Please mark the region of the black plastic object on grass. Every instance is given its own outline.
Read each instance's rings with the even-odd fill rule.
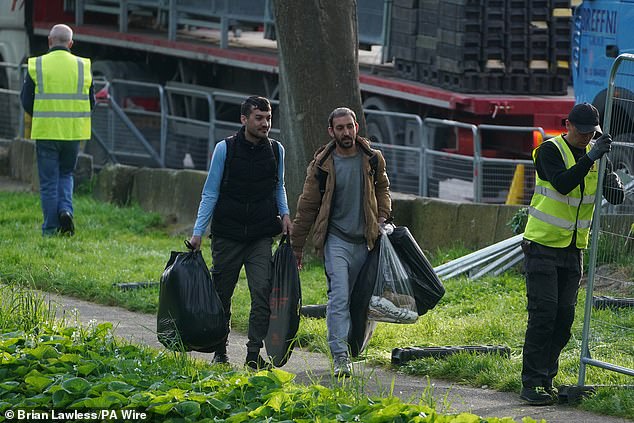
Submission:
[[[593,308],[598,309],[607,309],[630,308],[634,308],[634,298],[617,298],[605,296],[593,296],[592,300]]]
[[[184,242],[190,251],[184,252],[172,251],[160,281],[159,304],[157,319],[157,332],[158,340],[166,347],[173,350],[211,352],[224,341],[228,333],[228,328],[222,304],[216,290],[210,273],[200,251],[194,251],[188,241]]]
[[[437,359],[464,352],[475,354],[496,354],[508,358],[510,357],[510,348],[505,346],[480,345],[474,346],[448,346],[426,347],[417,347],[393,348],[391,355],[391,363],[394,365],[402,365],[409,361],[429,357]]]
[[[434,307],[444,295],[445,291],[444,287],[442,283],[410,232],[407,227],[396,227],[390,236],[390,240],[409,276],[416,303],[418,315],[422,315]]]
[[[266,351],[273,365],[280,368],[287,362],[291,355],[300,320],[301,298],[301,285],[296,260],[287,236],[283,235],[273,258],[272,290],[270,297],[270,316],[268,333],[264,340]]]
[[[132,290],[144,288],[150,288],[155,287],[160,285],[160,282],[129,282],[125,283],[113,283],[113,287],[118,288],[125,291],[130,290]]]
[[[327,304],[316,304],[314,305],[302,305],[300,311],[300,315],[305,317],[322,319],[326,317],[326,312]]]

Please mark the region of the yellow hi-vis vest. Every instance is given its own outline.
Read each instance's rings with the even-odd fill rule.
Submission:
[[[587,248],[598,180],[597,167],[595,163],[584,179],[584,193],[578,185],[571,192],[566,195],[559,193],[548,181],[542,180],[536,172],[536,185],[529,209],[529,215],[525,231],[524,238],[550,247],[563,248],[569,246],[572,240],[573,234],[576,229],[576,247],[582,249]],[[571,168],[576,162],[572,152],[561,135],[544,142],[553,142],[558,148],[567,169]],[[536,148],[533,152],[533,161],[536,157]],[[590,145],[585,150],[589,151]]]
[[[31,139],[38,140],[87,140],[91,138],[91,105],[89,97],[89,90],[92,80],[90,59],[78,57],[65,50],[55,50],[41,56],[28,59],[28,72],[35,85],[33,112],[31,128]]]

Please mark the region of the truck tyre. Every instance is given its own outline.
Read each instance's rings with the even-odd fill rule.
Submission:
[[[625,186],[634,179],[634,133],[626,133],[615,136],[612,145],[612,150],[610,154],[610,159],[613,165],[613,169],[621,179]],[[630,191],[625,196],[624,203],[615,207],[623,213],[634,213],[634,197]]]
[[[611,158],[614,170],[621,170],[634,178],[634,133],[624,133],[626,134],[621,134],[615,137],[612,146]],[[628,145],[618,145],[620,144],[630,144]]]

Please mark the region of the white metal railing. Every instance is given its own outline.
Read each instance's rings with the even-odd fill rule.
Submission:
[[[98,104],[93,114],[93,143],[86,143],[86,152],[98,156],[94,161],[99,166],[111,161],[134,165],[177,168],[190,167],[204,171],[208,168],[210,155],[216,142],[235,132],[241,126],[237,119],[228,120],[220,114],[231,106],[237,111],[246,94],[183,84],[168,84],[164,86],[152,83],[114,79],[110,81],[95,80],[96,92],[105,87],[107,94]],[[521,176],[521,205],[530,202],[534,180],[534,169],[532,161],[484,157],[481,152],[480,142],[483,131],[541,131],[541,128],[482,125],[478,126],[454,121],[429,118],[423,120],[418,115],[374,110],[363,110],[367,117],[391,122],[395,129],[395,139],[370,138],[374,147],[382,151],[386,159],[392,190],[398,192],[470,202],[503,203],[515,179]],[[430,140],[432,129],[438,127],[461,128],[470,132],[473,145],[473,155],[458,154],[435,147]],[[10,138],[22,132],[22,123],[18,92],[1,90],[0,100],[9,105],[7,116],[16,116],[18,121],[0,121],[0,131],[11,131]],[[273,128],[270,135],[279,139],[279,128]],[[275,109],[279,106],[278,100],[270,100]],[[520,166],[523,170],[520,175],[517,170]]]

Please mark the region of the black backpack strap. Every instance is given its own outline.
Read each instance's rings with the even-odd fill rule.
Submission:
[[[226,149],[226,156],[224,164],[223,176],[222,179],[221,186],[226,186],[227,182],[228,184],[230,170],[231,166],[227,165],[231,162],[235,153],[235,136],[230,136],[225,139]]]
[[[378,157],[375,153],[372,157],[371,156],[369,162],[371,169],[371,174],[373,178],[374,185],[378,184],[377,183],[377,177],[378,161]]]
[[[330,149],[326,152],[322,158],[316,163],[317,167],[315,177],[318,181],[318,183],[321,199],[325,193],[326,187],[326,182],[328,175],[328,173],[322,170],[321,167],[325,161],[335,148],[335,145],[333,144]]]
[[[274,139],[270,139],[271,144],[276,165],[275,180],[277,185],[278,181],[279,183],[279,175],[280,151],[280,142]]]

